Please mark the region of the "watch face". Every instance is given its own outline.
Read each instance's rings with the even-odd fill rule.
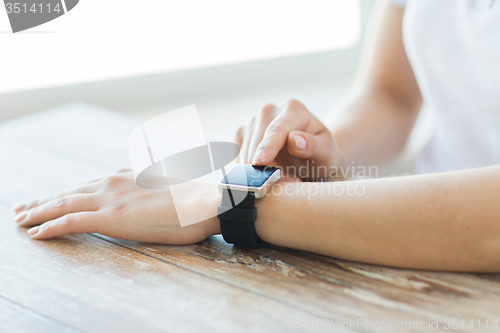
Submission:
[[[260,187],[270,178],[272,174],[279,170],[278,168],[267,166],[254,166],[246,164],[238,164],[231,169],[221,180],[222,184],[237,185],[251,187]]]

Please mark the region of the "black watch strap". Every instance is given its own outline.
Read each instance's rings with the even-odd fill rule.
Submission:
[[[220,222],[221,232],[225,241],[232,244],[256,248],[260,247],[265,243],[256,235],[255,222],[257,218],[257,211],[255,207],[255,195],[251,192],[241,191],[226,189],[222,189],[222,203],[218,207],[218,215]],[[236,201],[239,203],[235,205]]]

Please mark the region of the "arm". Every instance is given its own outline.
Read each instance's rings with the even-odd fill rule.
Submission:
[[[500,206],[498,202],[500,195],[500,166],[495,166],[451,173],[378,179],[348,182],[324,183],[282,183],[267,197],[257,203],[259,218],[255,224],[259,237],[272,244],[308,251],[343,259],[390,266],[423,269],[457,271],[500,272]]]

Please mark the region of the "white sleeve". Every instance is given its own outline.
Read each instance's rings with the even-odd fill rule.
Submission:
[[[392,3],[400,7],[403,7],[403,9],[406,5],[408,0],[391,0]]]

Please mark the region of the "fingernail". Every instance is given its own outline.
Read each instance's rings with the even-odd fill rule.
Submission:
[[[40,226],[35,226],[37,227],[34,227],[28,230],[28,234],[33,237],[34,236],[37,234],[40,228]]]
[[[28,212],[26,211],[24,211],[18,214],[14,217],[14,220],[19,223],[20,222],[22,222],[26,217]]]
[[[18,203],[17,203],[12,206],[12,210],[16,211],[16,212],[22,209],[25,209],[23,208],[27,205],[24,203],[20,203],[22,202]]]
[[[264,161],[266,156],[266,151],[263,149],[261,149],[257,151],[257,152],[254,156],[253,161],[252,159],[252,164],[255,164],[260,163]]]
[[[301,151],[306,149],[306,142],[304,138],[298,135],[294,135],[294,139],[297,147],[297,149]]]

